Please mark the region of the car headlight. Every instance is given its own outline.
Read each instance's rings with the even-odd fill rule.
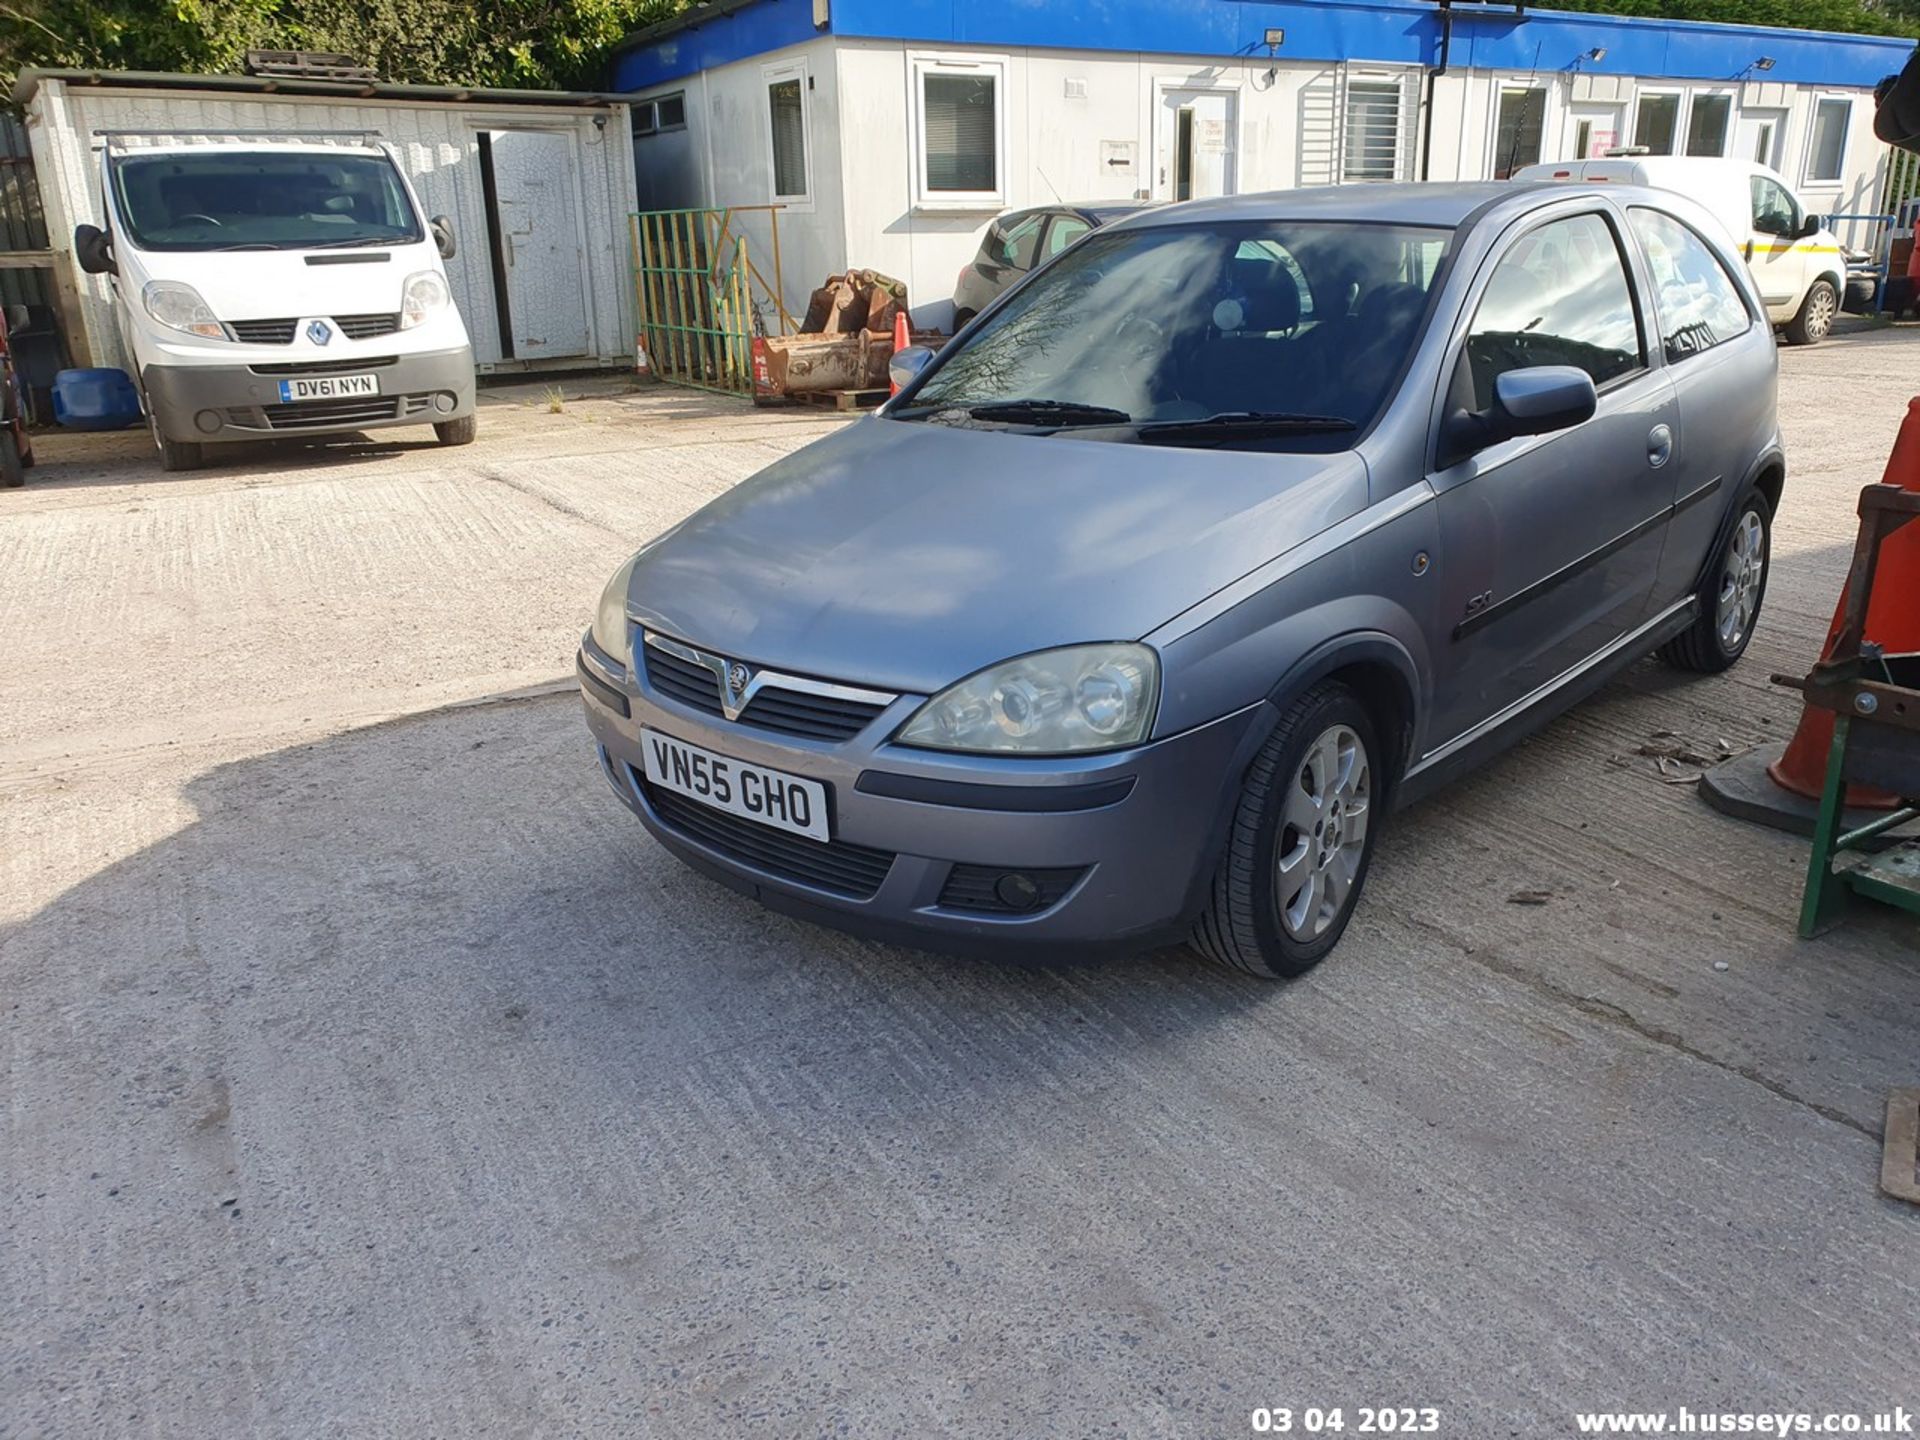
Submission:
[[[592,641],[603,653],[623,666],[631,666],[629,649],[626,604],[631,574],[638,556],[625,562],[614,574],[601,594],[591,632]]]
[[[142,292],[143,304],[149,315],[162,325],[207,338],[225,340],[229,338],[227,330],[196,290],[185,283],[163,280],[148,282]]]
[[[1100,643],[1044,651],[994,665],[954,685],[927,701],[898,733],[897,743],[933,749],[982,753],[1060,754],[1116,748],[1142,742],[1150,730],[1159,694],[1158,656],[1149,646],[1133,643]]]
[[[403,288],[400,328],[404,330],[413,328],[425,322],[449,303],[449,296],[446,283],[437,272],[428,271],[415,273],[407,279]]]

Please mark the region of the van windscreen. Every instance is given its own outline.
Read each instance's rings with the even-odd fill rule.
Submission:
[[[418,243],[423,231],[393,165],[383,156],[347,153],[232,151],[209,146],[204,153],[170,153],[113,157],[110,175],[119,216],[134,247],[150,251],[212,251],[242,249],[302,249]]]

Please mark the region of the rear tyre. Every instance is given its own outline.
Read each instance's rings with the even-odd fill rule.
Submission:
[[[0,488],[19,488],[25,483],[24,465],[17,440],[10,427],[0,424]]]
[[[451,421],[437,423],[433,426],[438,442],[444,446],[461,446],[473,443],[477,435],[477,416],[470,414]]]
[[[1387,779],[1373,721],[1354,692],[1331,680],[1314,686],[1292,701],[1248,770],[1209,897],[1189,940],[1190,946],[1215,963],[1263,978],[1287,978],[1304,974],[1333,949],[1344,930],[1364,884],[1375,836],[1374,807]]]
[[[1798,312],[1785,328],[1785,336],[1788,342],[1795,345],[1809,345],[1818,343],[1826,338],[1830,332],[1839,304],[1837,292],[1829,281],[1823,279],[1815,281],[1808,291]]]
[[[954,322],[956,332],[972,321],[976,316],[978,312],[970,309],[960,309],[955,311]]]
[[[1770,554],[1770,512],[1765,497],[1751,486],[1740,502],[1730,536],[1696,592],[1697,616],[1692,626],[1660,649],[1660,656],[1675,667],[1699,673],[1718,673],[1731,667],[1748,647],[1764,601]]]

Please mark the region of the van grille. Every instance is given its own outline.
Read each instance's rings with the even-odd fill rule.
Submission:
[[[334,323],[344,335],[351,339],[360,340],[395,333],[400,329],[400,316],[395,313],[350,315],[333,317]]]
[[[237,340],[244,343],[261,344],[288,344],[292,341],[297,318],[276,319],[233,320],[226,323]]]

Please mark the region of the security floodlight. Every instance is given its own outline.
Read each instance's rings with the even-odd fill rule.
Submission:
[[[1587,53],[1587,58],[1596,63],[1603,61],[1608,53],[1605,47],[1595,47]]]
[[[1775,62],[1772,57],[1764,56],[1758,59],[1754,62],[1753,69],[1760,71],[1770,71],[1774,66]]]
[[[1281,28],[1267,28],[1264,32],[1264,43],[1270,52],[1282,46],[1285,39],[1285,30]]]

